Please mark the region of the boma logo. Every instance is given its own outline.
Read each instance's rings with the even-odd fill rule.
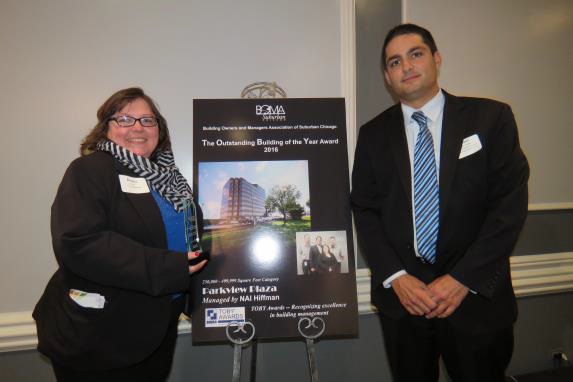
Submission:
[[[283,116],[285,115],[285,111],[283,106],[281,105],[271,106],[273,105],[256,105],[256,115],[269,116]]]

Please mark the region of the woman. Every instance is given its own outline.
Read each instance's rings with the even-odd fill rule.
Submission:
[[[84,139],[80,147],[81,157],[73,161],[65,173],[52,206],[51,225],[53,246],[59,268],[49,282],[34,311],[39,341],[38,350],[51,359],[58,381],[164,381],[169,373],[177,334],[178,319],[184,308],[191,275],[204,267],[206,260],[198,261],[199,252],[190,248],[196,248],[199,219],[195,218],[191,189],[174,164],[167,124],[152,99],[138,87],[117,91],[97,110],[98,123]]]
[[[321,245],[321,252],[317,252],[314,256],[311,256],[311,269],[314,269],[313,273],[321,274],[328,273],[339,273],[340,269],[340,266],[335,256],[331,251],[328,245]]]

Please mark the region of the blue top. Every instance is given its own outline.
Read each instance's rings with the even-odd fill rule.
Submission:
[[[156,191],[152,189],[151,192],[160,210],[165,228],[167,240],[167,246],[169,250],[187,253],[187,247],[185,235],[185,230],[184,211],[177,212],[170,203],[166,200]],[[181,296],[181,293],[173,294],[173,298]]]

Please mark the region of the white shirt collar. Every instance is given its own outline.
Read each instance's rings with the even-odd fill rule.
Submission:
[[[411,121],[412,114],[416,111],[421,111],[425,114],[429,121],[435,122],[438,118],[442,110],[445,103],[445,97],[441,89],[439,89],[439,92],[430,100],[423,106],[419,109],[415,109],[401,102],[401,106],[404,118],[405,124],[408,125]]]

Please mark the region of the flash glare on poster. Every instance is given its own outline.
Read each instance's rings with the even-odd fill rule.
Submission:
[[[279,246],[275,238],[271,236],[263,236],[256,239],[253,244],[253,252],[257,260],[261,263],[267,264],[271,264],[275,262],[278,257],[279,251]]]

